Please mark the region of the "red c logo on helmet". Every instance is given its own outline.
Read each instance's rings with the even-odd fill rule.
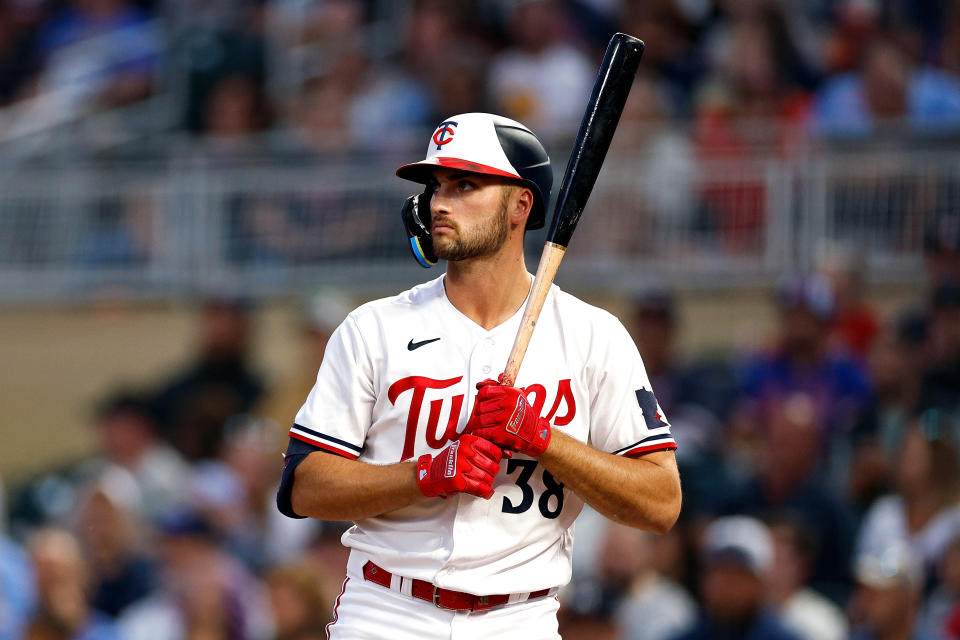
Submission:
[[[440,123],[432,138],[433,142],[437,145],[437,150],[441,150],[442,146],[451,142],[455,133],[454,129],[457,125],[457,123],[453,121],[447,121]]]

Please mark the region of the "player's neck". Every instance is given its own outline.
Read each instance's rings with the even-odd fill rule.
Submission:
[[[490,257],[448,263],[444,283],[447,298],[459,311],[485,329],[490,330],[506,321],[519,310],[528,295],[531,282],[520,247],[517,251],[502,251]]]

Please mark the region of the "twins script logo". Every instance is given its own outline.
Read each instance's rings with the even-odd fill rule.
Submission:
[[[462,380],[462,376],[443,380],[438,380],[421,376],[410,376],[392,383],[388,390],[388,400],[395,405],[402,395],[412,391],[401,460],[406,460],[413,457],[423,405],[427,390],[442,390],[455,385]],[[455,394],[446,398],[440,397],[430,400],[425,436],[427,445],[434,449],[440,449],[448,442],[455,440],[457,436],[457,426],[463,405],[464,394]],[[559,380],[556,394],[546,419],[556,426],[565,426],[574,419],[576,412],[576,402],[572,392],[570,379]],[[536,415],[541,415],[547,399],[547,391],[544,385],[534,384],[522,388]],[[447,398],[450,398],[450,410],[443,433],[438,435],[442,405]],[[557,416],[562,403],[565,407],[565,413]]]
[[[441,150],[443,145],[445,145],[452,141],[455,133],[454,129],[458,124],[454,121],[444,121],[439,125],[432,138],[433,142],[437,145],[437,150]]]

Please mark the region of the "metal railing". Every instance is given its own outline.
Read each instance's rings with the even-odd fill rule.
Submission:
[[[126,165],[120,168],[37,168],[6,171],[0,178],[0,301],[87,299],[107,294],[134,297],[184,296],[225,288],[256,296],[293,293],[324,283],[369,290],[408,285],[427,276],[411,260],[397,213],[403,198],[413,191],[411,185],[393,177],[393,168],[408,158],[344,159],[319,165],[281,162],[227,167],[194,158],[149,166]],[[737,161],[671,161],[669,154],[651,161],[651,153],[614,151],[608,158],[559,276],[560,285],[627,292],[655,285],[720,288],[770,283],[782,274],[811,269],[817,247],[825,241],[846,244],[862,254],[869,279],[876,282],[919,282],[922,277],[922,230],[938,216],[960,213],[960,152],[902,151],[885,153],[823,152],[800,159],[749,159]],[[542,231],[528,234],[532,270],[544,235]]]

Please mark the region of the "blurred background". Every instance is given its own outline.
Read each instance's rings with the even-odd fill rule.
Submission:
[[[612,525],[588,509],[578,522],[573,582],[561,593],[564,638],[960,639],[960,4],[952,0],[193,0],[0,0],[0,479],[0,639],[322,639],[344,573],[343,524],[286,520],[272,506],[287,430],[312,383],[328,336],[351,308],[439,274],[417,268],[406,246],[398,209],[412,187],[392,175],[396,166],[423,157],[426,138],[441,118],[465,111],[492,111],[522,120],[546,142],[560,179],[607,40],[618,29],[645,39],[647,51],[611,151],[557,280],[561,287],[617,314],[634,335],[678,443],[686,504],[676,529],[662,538]],[[528,233],[531,271],[545,236]]]

